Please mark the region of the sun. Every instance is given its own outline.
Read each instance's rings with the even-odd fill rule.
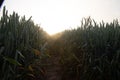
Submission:
[[[49,34],[52,35],[60,32],[66,29],[69,29],[71,27],[78,27],[76,26],[80,25],[80,19],[86,15],[85,13],[88,13],[84,11],[86,10],[82,8],[83,6],[82,2],[83,3],[84,2],[75,1],[69,0],[71,1],[65,0],[65,1],[63,0],[59,1],[51,0],[53,1],[43,2],[43,4],[39,5],[38,5],[40,10],[38,10],[38,9],[35,5],[35,9],[33,6],[33,9],[30,10],[33,10],[32,13],[33,16],[34,14],[33,18],[34,16],[34,20],[36,20],[36,23],[41,23],[41,27]],[[83,11],[82,12],[80,11],[79,10],[79,9]],[[86,8],[85,6],[84,8]],[[81,4],[78,4],[79,3]]]
[[[53,35],[60,32],[61,31],[59,31],[55,29],[51,28],[52,29],[45,29],[45,30],[49,35]]]

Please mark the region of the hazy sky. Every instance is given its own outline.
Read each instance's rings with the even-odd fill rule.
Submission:
[[[53,34],[57,32],[62,31],[62,30],[71,28],[76,27],[80,25],[80,22],[83,17],[87,17],[90,16],[96,20],[96,21],[100,21],[104,20],[105,22],[109,22],[116,18],[120,19],[120,0],[5,0],[5,1],[2,7],[5,5],[10,14],[14,11],[18,13],[21,16],[25,15],[28,19],[31,15],[32,17],[32,21],[33,19],[35,23],[40,24],[42,28],[46,31],[51,34]],[[1,15],[1,11],[0,13]]]

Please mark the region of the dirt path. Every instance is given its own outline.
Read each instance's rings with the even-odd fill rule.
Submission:
[[[53,39],[55,40],[49,40],[48,42],[47,51],[48,49],[47,53],[51,56],[42,61],[45,62],[46,66],[44,67],[45,69],[45,74],[46,80],[61,80],[61,76],[62,78],[61,74],[62,70],[61,72],[60,58],[61,56],[60,55],[60,51],[59,51],[61,43],[58,41],[56,40],[58,39]]]
[[[60,71],[61,73],[61,68],[59,64],[59,56],[55,55],[53,55],[49,58],[48,58],[46,62],[47,66],[45,67],[46,73],[46,80],[61,80]]]

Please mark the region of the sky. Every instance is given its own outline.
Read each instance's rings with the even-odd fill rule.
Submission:
[[[80,22],[83,17],[86,17],[91,16],[91,18],[95,19],[95,21],[99,22],[103,20],[106,22],[111,22],[112,20],[118,18],[116,19],[120,20],[120,0],[5,0],[3,4],[1,9],[0,10],[0,16],[2,13],[3,6],[6,6],[7,9],[9,14],[12,14],[13,10],[14,11],[20,15],[21,17],[25,15],[28,19],[31,15],[32,17],[32,19],[35,23],[36,24],[40,25],[44,30],[50,34],[54,34],[62,31],[66,29],[77,28],[75,27],[80,26]]]

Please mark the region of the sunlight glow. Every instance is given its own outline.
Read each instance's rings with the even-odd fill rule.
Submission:
[[[73,28],[74,28],[80,25],[80,21],[83,17],[87,17],[90,16],[96,20],[99,21],[103,21],[101,20],[107,21],[111,21],[116,18],[119,18],[120,16],[120,5],[119,7],[120,0],[5,0],[3,7],[5,4],[10,14],[14,11],[18,13],[21,16],[26,15],[24,16],[28,17],[32,16],[32,20],[37,24],[40,24],[43,29],[50,34],[54,34],[58,32],[60,32],[66,29]]]

